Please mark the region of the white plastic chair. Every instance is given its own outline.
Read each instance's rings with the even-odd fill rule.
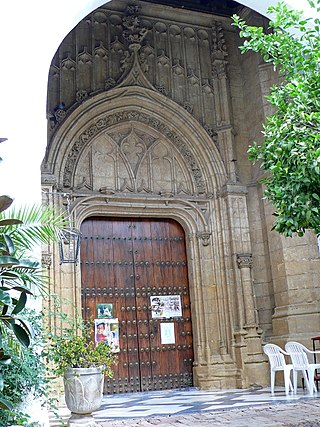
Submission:
[[[285,349],[290,356],[293,366],[293,377],[294,393],[298,392],[297,391],[297,381],[298,371],[301,371],[308,389],[310,395],[313,395],[313,392],[316,391],[316,387],[314,381],[315,370],[320,369],[320,363],[309,363],[308,355],[320,354],[320,351],[311,351],[301,344],[297,342],[289,342],[285,345]]]
[[[292,382],[291,384],[290,375],[291,371],[293,368],[293,364],[287,364],[284,356],[288,354],[278,346],[274,344],[266,344],[263,348],[265,354],[268,356],[270,365],[270,372],[271,382],[270,380],[271,388],[271,393],[274,394],[275,378],[275,373],[278,371],[284,371],[285,392],[288,396],[289,391],[293,391]]]

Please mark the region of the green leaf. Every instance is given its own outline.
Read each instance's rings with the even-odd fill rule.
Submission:
[[[1,397],[0,398],[0,408],[2,409],[9,410],[13,410],[14,407],[8,400]]]
[[[22,311],[25,307],[27,300],[27,295],[24,291],[23,293],[21,293],[20,297],[16,305],[15,306],[14,310],[12,312],[13,315],[17,314]]]
[[[1,316],[1,318],[6,315],[6,314],[8,311],[9,305],[4,305],[2,309]],[[0,348],[2,344],[0,340]],[[1,336],[1,330],[0,332],[0,338]]]
[[[2,212],[10,207],[13,202],[13,199],[5,195],[1,196],[0,197],[0,212]]]
[[[14,245],[12,240],[8,235],[4,234],[3,237],[5,241],[7,248],[8,253],[12,256],[14,253]]]
[[[11,267],[9,266],[19,265],[19,260],[13,257],[9,256],[0,256],[0,268],[5,267]]]
[[[20,259],[19,261],[19,265],[15,266],[15,268],[35,269],[40,267],[39,262],[30,260],[28,259]]]
[[[7,304],[5,305],[10,305],[12,301],[11,296],[6,292],[1,289],[0,290],[0,303]]]
[[[24,223],[20,220],[16,219],[1,219],[0,222],[0,227],[2,226],[15,225],[19,225]]]
[[[4,355],[0,360],[0,365],[1,365],[5,366],[10,364],[11,362],[11,357],[8,355]]]
[[[19,318],[19,322],[23,325],[25,329],[32,338],[33,338],[35,334],[34,329],[32,325],[29,321],[25,319]]]
[[[21,285],[17,285],[13,284],[10,287],[10,289],[15,290],[20,292],[24,292],[30,295],[33,295],[32,291],[25,286]]]
[[[11,325],[15,335],[19,342],[26,347],[29,347],[30,343],[30,336],[28,332],[21,326],[15,323]]]
[[[20,275],[16,272],[12,270],[8,271],[4,271],[0,272],[0,275],[2,280],[9,279],[15,279],[20,277]]]

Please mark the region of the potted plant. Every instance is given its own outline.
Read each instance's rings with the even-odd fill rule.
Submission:
[[[78,425],[91,427],[95,425],[91,413],[100,407],[103,395],[104,376],[113,377],[112,365],[116,362],[116,357],[108,343],[104,342],[96,343],[91,337],[90,331],[81,323],[77,330],[80,334],[76,334],[75,330],[65,329],[61,335],[51,335],[49,339],[49,343],[46,354],[48,361],[53,362],[53,370],[58,375],[63,375],[65,398],[66,404],[72,415],[67,425],[76,427]]]

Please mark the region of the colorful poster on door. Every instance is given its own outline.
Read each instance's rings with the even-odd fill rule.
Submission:
[[[166,318],[181,317],[182,315],[181,299],[180,295],[163,295],[161,296],[151,296],[150,299],[151,310],[152,314],[152,318]]]
[[[175,338],[174,327],[174,323],[172,322],[168,323],[160,323],[161,343],[162,344],[175,344]]]
[[[95,329],[95,341],[97,345],[100,342],[104,342],[109,344],[113,352],[120,352],[119,345],[119,323],[117,318],[110,319],[108,318],[98,318],[100,319],[95,319],[94,323]]]

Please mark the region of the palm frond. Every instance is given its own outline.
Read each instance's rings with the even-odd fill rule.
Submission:
[[[17,219],[22,221],[22,225],[16,225],[4,226],[1,230],[3,234],[8,234],[13,241],[17,249],[18,245],[21,248],[29,249],[41,243],[44,244],[53,241],[57,241],[59,234],[59,230],[67,226],[67,219],[64,213],[55,211],[53,207],[44,207],[41,205],[33,205],[29,207],[27,206],[20,207],[19,209],[12,209],[8,212],[0,212],[0,219]]]
[[[14,267],[10,269],[10,271],[0,272],[0,277],[2,285],[1,289],[6,290],[14,289],[20,292],[26,292],[32,295],[36,293],[44,297],[48,296],[49,292],[49,278],[46,270],[39,267],[35,269],[24,268],[20,267]]]

